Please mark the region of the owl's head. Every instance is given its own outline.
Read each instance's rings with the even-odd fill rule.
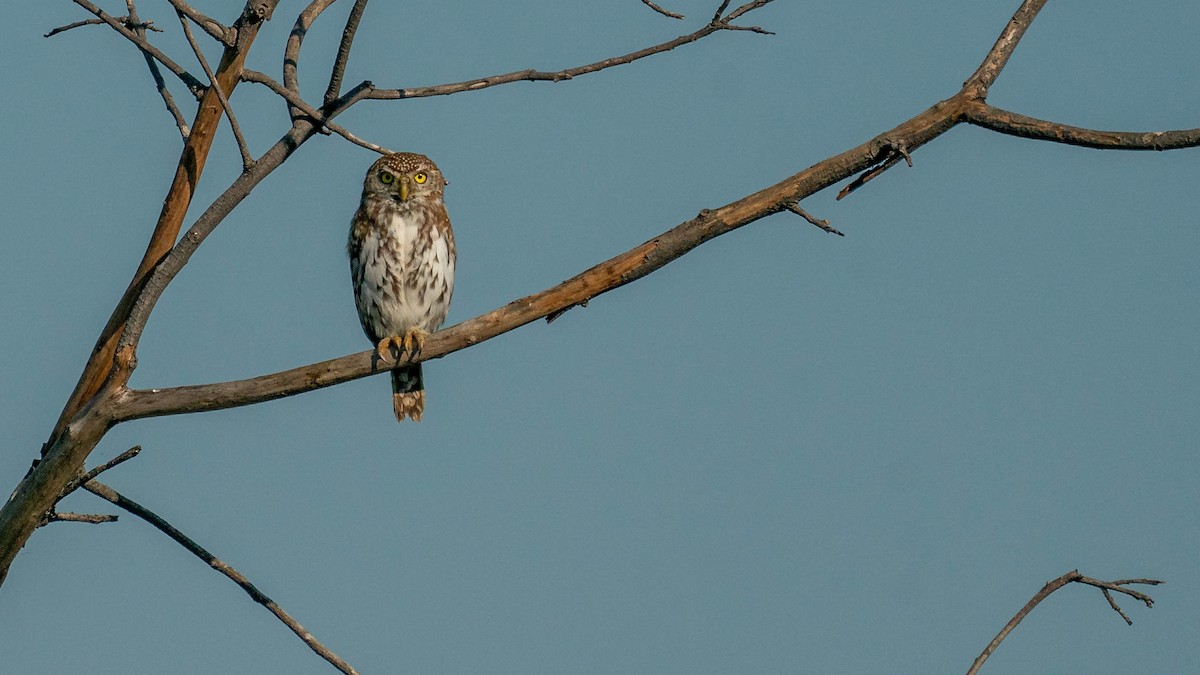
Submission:
[[[391,199],[399,203],[419,203],[441,199],[446,182],[437,166],[427,157],[421,154],[404,152],[386,155],[375,162],[368,171],[364,181],[363,195]]]

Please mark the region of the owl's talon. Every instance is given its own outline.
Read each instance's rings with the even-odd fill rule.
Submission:
[[[405,352],[403,338],[399,336],[390,336],[382,339],[376,344],[376,352],[381,360],[388,361],[398,361],[400,356],[403,356]],[[392,352],[393,347],[396,351],[395,357]]]
[[[410,362],[418,357],[422,352],[425,337],[429,334],[419,328],[412,328],[407,331],[403,337],[403,352],[407,354]]]

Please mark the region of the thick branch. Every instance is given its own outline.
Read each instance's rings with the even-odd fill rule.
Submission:
[[[1152,598],[1135,590],[1123,587],[1129,584],[1159,585],[1163,581],[1151,579],[1134,579],[1105,582],[1081,575],[1077,569],[1047,583],[1000,631],[973,663],[966,675],[975,675],[984,663],[1019,623],[1041,602],[1054,592],[1071,583],[1081,583],[1101,588],[1113,609],[1128,623],[1132,623],[1111,598],[1110,590],[1125,594],[1142,602],[1149,608],[1154,604]]]
[[[326,647],[275,602],[263,593],[241,573],[209,552],[155,513],[99,481],[92,480],[83,484],[83,488],[138,517],[150,524],[178,543],[213,569],[230,579],[257,603],[265,607],[316,653],[343,673],[355,675],[356,671],[347,663]]]
[[[1200,129],[1146,132],[1091,130],[1038,119],[1003,110],[979,101],[967,108],[967,121],[971,124],[1009,135],[1099,149],[1128,150],[1166,150],[1188,148],[1200,146]]]
[[[672,40],[623,55],[580,66],[552,72],[539,71],[533,69],[518,71],[460,82],[427,87],[402,89],[375,89],[366,98],[384,100],[402,99],[446,95],[467,91],[474,91],[520,81],[543,81],[558,82],[613,67],[626,64],[691,43],[718,32],[726,30],[738,30],[742,28],[728,23],[729,17],[721,18],[720,13],[728,3],[724,4],[714,20],[695,32],[680,36]],[[734,11],[739,16],[772,0],[760,0],[748,4]]]
[[[985,98],[989,89],[1005,66],[1030,25],[1048,0],[1025,0],[1011,19],[979,67],[964,84],[964,89],[974,89],[978,97]]]

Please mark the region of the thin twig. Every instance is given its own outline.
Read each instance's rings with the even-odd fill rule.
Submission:
[[[298,109],[315,122],[341,136],[350,142],[381,154],[389,154],[391,150],[360,138],[343,127],[326,119],[326,115],[312,107],[297,94],[288,90],[275,80],[258,71],[247,69],[242,72],[241,79],[245,81],[263,85],[284,99],[291,106]]]
[[[92,480],[82,486],[87,490],[145,521],[178,543],[209,566],[231,580],[250,596],[255,602],[264,606],[316,653],[343,673],[356,675],[356,670],[326,647],[275,602],[263,593],[241,573],[209,552],[155,513],[138,503],[126,497],[105,484]]]
[[[148,53],[141,51],[143,57],[152,76],[156,89],[163,101],[168,111],[172,116],[183,140],[186,141],[190,131],[189,127],[179,108],[176,104],[172,95],[167,87],[156,60]],[[130,24],[126,24],[141,38],[145,39],[145,28],[138,26],[140,22],[133,0],[126,0],[127,7]]]
[[[199,26],[212,37],[226,47],[234,47],[235,31],[230,27],[224,25],[214,19],[205,15],[189,5],[183,0],[167,0],[176,11],[185,15]]]
[[[150,55],[179,78],[189,89],[197,99],[201,98],[205,90],[205,86],[201,82],[142,37],[123,25],[120,20],[109,15],[97,6],[88,0],[73,0],[79,5],[93,14],[136,45],[145,53]]]
[[[92,25],[103,25],[107,22],[99,18],[94,18],[75,22],[55,28],[42,36],[46,38],[80,27]],[[149,30],[156,32],[163,32],[162,30],[154,26],[152,22],[143,22],[132,16],[122,16],[115,19],[127,27],[134,30],[140,29]]]
[[[328,86],[323,99],[323,106],[329,106],[339,97],[345,70],[354,39],[368,0],[356,0],[347,20],[332,70]]]
[[[685,19],[684,15],[672,12],[669,11],[661,7],[650,0],[641,0],[644,4],[661,15],[671,18],[680,20]]]
[[[119,516],[111,514],[85,514],[69,512],[52,512],[47,519],[47,522],[79,522],[93,524],[100,524],[118,521]]]
[[[1073,570],[1047,583],[999,632],[976,659],[966,675],[975,675],[986,661],[1010,633],[1037,605],[1054,592],[1071,583],[1080,583],[1101,588],[1111,607],[1131,626],[1132,622],[1116,604],[1109,591],[1120,592],[1140,600],[1148,607],[1153,606],[1153,600],[1148,596],[1135,590],[1122,587],[1132,583],[1155,585],[1164,583],[1160,580],[1148,579],[1120,580],[1112,582],[1101,581],[1084,576],[1077,571]]]
[[[107,471],[135,457],[143,450],[139,444],[132,447],[106,462],[95,467],[84,474],[79,478],[71,488],[72,492],[78,486],[85,484]]]
[[[474,91],[520,81],[539,81],[558,82],[571,79],[575,77],[626,64],[694,42],[720,31],[754,30],[754,28],[733,26],[719,14],[729,5],[727,1],[722,4],[713,22],[692,33],[680,36],[668,41],[623,55],[572,68],[549,72],[530,69],[435,86],[403,89],[374,89],[367,98],[381,100],[390,100],[447,95],[467,91]],[[743,14],[772,0],[758,0],[738,9]],[[753,32],[770,33],[759,29]]]
[[[800,207],[798,203],[794,203],[785,205],[785,209],[800,216],[813,225],[827,232],[841,236],[845,236],[843,233],[831,226],[828,220],[816,218]]]
[[[249,171],[254,161],[247,148],[247,144],[228,99],[226,95],[222,90],[218,81],[196,41],[189,24],[189,19],[183,12],[177,11],[177,15],[180,21],[186,38],[202,68],[209,80],[211,86],[225,112],[234,135],[241,155],[244,171]]]

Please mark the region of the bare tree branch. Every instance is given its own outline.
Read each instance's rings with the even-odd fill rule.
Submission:
[[[357,675],[357,671],[319,641],[274,601],[261,591],[242,574],[209,552],[162,518],[142,505],[126,497],[105,484],[93,480],[84,484],[83,488],[140,518],[168,536],[210,567],[228,578],[241,588],[255,602],[265,607],[316,653],[340,671],[349,675]]]
[[[312,107],[295,93],[288,90],[272,78],[258,71],[247,69],[242,72],[241,80],[264,85],[282,98],[291,106],[298,109],[314,122],[319,122],[320,126],[337,134],[354,144],[381,154],[387,154],[392,151],[359,137],[339,125],[328,120],[326,115]]]
[[[548,72],[529,69],[453,83],[427,87],[400,89],[376,89],[365,98],[383,100],[392,100],[447,95],[468,91],[474,91],[520,81],[543,81],[558,82],[613,67],[623,65],[691,43],[718,32],[728,30],[744,30],[728,23],[729,18],[721,18],[720,13],[729,3],[725,2],[713,22],[692,33],[680,36],[672,40],[623,55],[563,70]],[[760,0],[748,4],[742,13],[766,4],[772,0]],[[755,32],[767,33],[758,28]]]
[[[76,481],[69,486],[69,491],[73,491],[82,485],[92,480],[101,474],[137,456],[142,450],[140,445],[134,446],[106,462],[93,468],[84,474]]]
[[[1165,582],[1152,579],[1136,579],[1105,582],[1081,575],[1077,570],[1073,570],[1047,583],[999,632],[976,659],[966,675],[975,675],[986,661],[1018,624],[1039,604],[1051,594],[1070,583],[1080,583],[1101,588],[1110,605],[1129,625],[1133,623],[1116,604],[1111,595],[1110,591],[1120,592],[1141,601],[1149,608],[1154,604],[1152,598],[1135,590],[1123,587],[1129,584],[1159,585]]]
[[[190,130],[183,116],[166,85],[156,60],[143,50],[142,54],[153,79],[156,88],[169,112],[172,116],[183,140],[187,140]],[[130,26],[139,37],[145,38],[145,27],[141,26],[133,0],[126,0],[127,10],[131,25]]]
[[[1024,0],[976,71],[963,84],[964,89],[973,89],[979,98],[986,98],[989,89],[1005,66],[1029,27],[1046,3],[1046,0]]]
[[[299,54],[305,37],[312,24],[320,14],[336,0],[314,0],[298,15],[288,39],[285,49],[283,68],[283,83],[284,87],[299,96],[298,68]],[[290,113],[294,121],[299,114],[299,110],[292,109]]]
[[[255,162],[251,169],[242,173],[208,208],[172,249],[153,270],[134,302],[119,342],[118,353],[130,353],[134,351],[154,307],[169,283],[179,272],[206,238],[223,220],[258,184],[319,130],[323,121],[299,117],[289,131]],[[329,112],[322,114],[322,119],[332,119],[359,100],[364,89],[369,88],[369,83],[365,83],[344,94]]]
[[[641,0],[644,4],[656,12],[670,18],[681,20],[685,18],[685,16],[677,13],[671,12],[661,7],[650,0]]]
[[[120,20],[109,15],[88,0],[73,0],[77,4],[86,9],[136,45],[146,54],[150,55],[179,78],[189,89],[198,100],[203,95],[205,88],[203,84],[188,72],[144,39],[125,26]]]
[[[331,106],[339,97],[345,69],[356,33],[368,0],[356,0],[346,23],[332,70],[329,82],[323,100],[323,106]]]
[[[100,404],[113,393],[112,387],[127,381],[134,366],[134,349],[129,349],[118,358],[117,345],[136,302],[156,265],[173,246],[205,163],[222,109],[214,91],[208,91],[198,109],[191,134],[185,143],[175,176],[141,263],[102,331],[77,383],[42,450],[42,458],[20,482],[0,511],[0,585],[4,581],[13,560],[43,517],[52,507],[64,487],[79,475],[89,454],[111,425]],[[236,24],[237,40],[235,46],[225,50],[216,74],[224,91],[231,91],[236,84],[247,52],[263,22],[269,19],[278,0],[248,0]]]
[[[58,419],[44,450],[51,447],[69,423],[99,391],[115,368],[132,369],[133,352],[126,354],[122,363],[114,363],[118,340],[136,300],[152,269],[174,245],[197,183],[201,176],[223,110],[215,91],[207,91],[201,101],[192,125],[193,132],[186,141],[170,188],[146,251],[130,283],[116,306],[96,343],[82,374]],[[234,47],[225,50],[216,74],[222,90],[231,92],[237,83],[246,54],[257,34],[259,26],[268,18],[278,0],[249,0],[236,24],[237,41]]]
[[[1146,132],[1120,131],[1103,131],[1080,128],[1034,118],[1007,111],[979,101],[967,108],[967,120],[970,124],[1001,133],[1020,137],[1099,149],[1124,150],[1152,150],[1157,151],[1188,148],[1200,146],[1200,129]]]
[[[177,15],[182,26],[186,38],[202,68],[209,80],[211,91],[215,92],[229,122],[237,143],[241,157],[244,171],[248,171],[253,165],[253,160],[247,148],[247,144],[228,99],[195,39],[190,27],[188,17],[181,11],[177,11]]]
[[[100,524],[118,521],[119,516],[110,514],[84,514],[69,512],[52,512],[48,515],[47,522],[80,522],[92,524]]]
[[[192,7],[182,0],[168,0],[176,11],[185,15],[199,26],[212,37],[226,47],[233,47],[236,36],[236,31],[205,15]]]
[[[48,38],[61,33],[80,27],[92,25],[106,25],[105,21],[98,18],[94,18],[70,23],[66,25],[57,27],[44,34],[43,37]],[[116,17],[116,20],[132,30],[142,29],[157,32],[164,32],[160,29],[153,26],[153,22],[140,22],[140,20],[132,16],[127,15],[122,17]]]
[[[841,236],[845,236],[843,233],[831,226],[828,220],[822,219],[817,219],[802,208],[797,204],[789,204],[785,206],[787,210],[800,216],[813,225],[827,232]]]

